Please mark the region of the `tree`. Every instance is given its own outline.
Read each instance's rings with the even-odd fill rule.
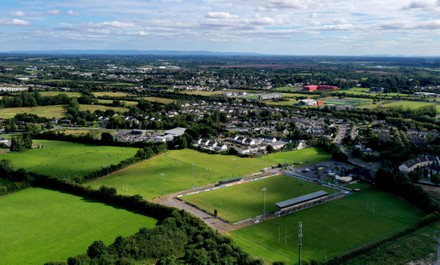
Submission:
[[[112,135],[110,133],[106,132],[105,132],[101,134],[101,142],[104,144],[110,144],[114,143],[114,139]]]
[[[99,257],[105,255],[107,252],[107,248],[103,241],[99,241],[94,241],[89,247],[87,251],[87,254],[91,259]]]
[[[25,150],[26,149],[25,146],[24,141],[22,136],[13,136],[11,140],[11,144],[10,151],[13,152],[20,152]]]
[[[437,185],[440,184],[440,174],[432,174],[431,177],[431,182]]]

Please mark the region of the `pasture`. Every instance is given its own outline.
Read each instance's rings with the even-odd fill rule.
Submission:
[[[383,104],[379,107],[384,108],[396,108],[404,110],[414,110],[418,109],[422,107],[431,106],[435,106],[437,110],[437,112],[440,112],[440,103],[434,102],[426,102],[408,101],[396,101],[384,104]]]
[[[97,110],[104,111],[109,110],[107,109],[113,110],[120,113],[128,112],[128,108],[124,107],[113,107],[101,105],[88,105],[82,104],[79,106],[79,110],[82,111],[89,111],[93,113],[94,112]]]
[[[6,119],[13,118],[16,114],[23,113],[28,113],[38,115],[39,117],[54,118],[52,117],[58,118],[58,119],[63,117],[64,116],[66,112],[63,105],[54,105],[52,106],[47,106],[25,107],[3,108],[0,109],[0,118]]]
[[[322,261],[345,253],[352,249],[358,248],[366,244],[383,239],[416,223],[422,217],[422,213],[409,203],[392,194],[373,190],[363,190],[349,196],[292,214],[284,217],[278,218],[236,231],[232,232],[231,235],[235,242],[255,258],[261,258],[269,264],[275,261],[282,261],[290,265],[297,264],[298,256],[298,222],[302,222],[303,228],[303,246],[302,259]]]
[[[151,218],[95,202],[86,200],[80,197],[53,191],[36,188],[29,188],[0,198],[0,225],[2,229],[0,235],[0,252],[2,256],[0,260],[0,265],[17,264],[42,264],[49,261],[57,261],[86,252],[88,246],[95,240],[101,240],[108,244],[112,243],[117,236],[127,236],[133,234],[143,227],[155,227],[156,220]]]
[[[214,209],[216,209],[219,217],[231,222],[235,222],[262,215],[264,211],[267,213],[279,210],[275,203],[297,197],[317,191],[322,190],[326,191],[331,194],[333,190],[319,185],[299,180],[291,177],[283,176],[276,176],[229,187],[201,193],[181,197],[183,200],[193,204],[206,211],[214,214]],[[265,187],[266,191],[262,192]],[[264,200],[266,205],[264,207]]]
[[[93,188],[98,188],[103,185],[116,188],[120,194],[128,194],[130,195],[139,194],[145,198],[149,199],[163,195],[191,189],[193,185],[198,187],[210,184],[214,184],[221,180],[230,179],[234,177],[245,175],[257,172],[266,167],[286,162],[314,162],[328,160],[331,156],[323,151],[315,148],[308,148],[295,151],[274,153],[266,156],[251,158],[243,158],[225,155],[212,155],[188,149],[180,150],[172,150],[136,164],[120,171],[114,172],[107,177],[103,177],[87,183],[84,185],[89,185]]]
[[[93,92],[92,94],[96,97],[103,97],[118,98],[130,96],[132,96],[132,94],[124,92]]]
[[[42,91],[38,93],[42,96],[49,96],[51,97],[56,96],[62,94],[63,94],[69,97],[70,98],[78,98],[82,95],[81,94],[80,92],[75,92],[57,91]]]
[[[5,159],[10,160],[16,169],[23,168],[27,171],[34,172],[45,175],[56,177],[63,179],[72,179],[79,176],[83,176],[101,168],[113,164],[117,164],[121,161],[134,156],[138,149],[134,148],[103,146],[99,146],[58,141],[34,140],[33,143],[44,147],[36,148],[22,152],[12,152],[4,154],[0,154],[0,160]]]
[[[175,100],[169,98],[153,97],[145,97],[141,99],[143,99],[151,102],[155,102],[165,104],[169,104],[174,102]]]
[[[343,105],[360,106],[371,105],[373,102],[373,100],[371,99],[357,98],[345,98],[341,99],[332,97],[328,98],[324,98],[322,99],[326,105],[332,104],[333,105]]]

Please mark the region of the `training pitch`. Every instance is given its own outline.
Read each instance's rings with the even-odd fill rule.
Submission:
[[[358,193],[289,215],[232,232],[231,235],[235,242],[255,258],[262,258],[268,265],[275,261],[282,261],[290,265],[297,264],[298,258],[298,222],[302,222],[303,228],[303,246],[302,259],[322,261],[340,255],[369,243],[386,238],[416,223],[423,215],[412,205],[393,194],[372,190],[363,190]]]
[[[86,175],[101,168],[109,166],[113,164],[117,164],[121,161],[134,156],[138,149],[136,148],[99,146],[58,141],[34,140],[33,144],[42,146],[42,148],[35,148],[22,152],[12,152],[4,154],[0,154],[0,160],[7,159],[11,161],[15,169],[23,168],[27,171],[60,178],[65,179],[71,179],[75,177]]]
[[[331,194],[334,190],[315,184],[299,180],[295,178],[280,175],[278,176],[266,178],[215,190],[181,197],[185,201],[190,203],[204,210],[213,214],[216,208],[218,216],[230,222],[235,222],[258,216],[264,213],[274,212],[278,210],[275,203],[294,198],[317,191],[322,190],[326,191]]]
[[[132,195],[139,194],[145,198],[149,199],[163,195],[191,189],[195,186],[198,187],[209,184],[214,184],[221,180],[231,179],[231,178],[253,173],[258,172],[264,168],[282,163],[305,162],[310,161],[311,163],[330,159],[330,155],[319,149],[310,148],[287,152],[280,152],[260,157],[252,158],[244,158],[226,155],[212,155],[188,149],[170,151],[134,165],[122,170],[88,183],[92,188],[98,188],[103,185],[116,188],[119,193]]]
[[[101,240],[108,244],[112,243],[117,236],[127,236],[133,234],[143,227],[155,227],[156,220],[151,218],[95,202],[84,200],[83,198],[54,191],[34,188],[29,188],[0,198],[0,225],[1,229],[0,240],[1,265],[18,264],[43,264],[49,261],[57,261],[86,252],[88,246],[96,240]]]

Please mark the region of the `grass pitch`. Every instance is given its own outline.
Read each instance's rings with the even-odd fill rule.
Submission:
[[[23,113],[28,113],[38,115],[39,117],[54,118],[52,117],[58,118],[62,118],[65,114],[66,112],[63,105],[55,105],[51,106],[47,106],[25,107],[3,108],[0,109],[0,118],[8,119],[13,118],[16,114]]]
[[[275,203],[304,195],[320,190],[324,190],[331,194],[333,190],[319,185],[307,182],[301,181],[297,179],[285,176],[277,176],[229,187],[182,197],[182,199],[195,205],[213,214],[215,209],[217,209],[219,217],[231,222],[235,222],[257,216],[263,214],[264,210],[264,200],[266,203],[266,213],[278,211],[278,209]],[[262,191],[266,188],[265,192]]]
[[[421,107],[432,106],[436,107],[438,114],[440,111],[440,103],[430,102],[426,102],[408,101],[394,101],[396,102],[392,102],[384,104],[381,105],[382,108],[400,108],[404,110],[415,110],[421,108]]]
[[[416,223],[423,216],[420,212],[407,202],[392,194],[373,190],[365,190],[343,198],[290,215],[232,232],[231,235],[235,242],[254,257],[260,257],[269,264],[275,261],[283,261],[287,264],[297,264],[298,256],[298,221],[303,223],[303,246],[302,259],[323,261],[345,253],[352,249],[358,248],[366,244],[383,239]]]
[[[0,225],[1,229],[0,240],[1,265],[16,264],[42,264],[49,261],[65,260],[69,257],[85,252],[90,244],[96,240],[101,240],[108,244],[112,243],[117,236],[127,236],[133,234],[142,227],[154,227],[157,220],[124,210],[91,201],[86,201],[80,197],[43,189],[32,188],[0,197]]]
[[[12,152],[5,154],[0,154],[0,159],[6,159],[10,160],[16,169],[23,168],[28,171],[56,177],[64,179],[70,179],[79,176],[84,176],[100,168],[108,166],[112,164],[117,164],[121,161],[134,156],[138,149],[134,148],[121,147],[99,146],[58,141],[34,140],[33,143],[44,146],[41,148],[36,148],[22,152]]]
[[[139,194],[148,199],[180,191],[191,189],[194,183],[197,187],[209,184],[214,184],[219,181],[257,172],[266,167],[286,162],[314,162],[328,160],[331,156],[323,151],[315,148],[308,148],[295,151],[274,153],[266,156],[254,158],[242,158],[233,156],[221,155],[211,155],[188,149],[170,151],[134,165],[122,170],[88,183],[93,188],[98,188],[103,185],[115,187],[119,193],[132,195]]]

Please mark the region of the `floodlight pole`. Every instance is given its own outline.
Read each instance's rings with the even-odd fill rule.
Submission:
[[[162,185],[162,189],[161,187],[162,191],[162,197],[164,193],[163,188],[164,190],[164,181],[163,177],[165,174],[164,173],[160,173],[160,177]]]
[[[236,158],[234,158],[232,159],[233,165],[233,178],[235,178],[235,164]]]
[[[263,219],[266,213],[266,198],[265,193],[267,190],[267,188],[265,187],[262,189],[263,193]]]
[[[298,237],[298,241],[299,239],[298,243],[299,253],[298,260],[298,264],[301,265],[301,255],[302,239],[302,222],[299,222]]]
[[[192,187],[194,190],[195,186],[195,170],[194,165],[195,167],[194,161],[192,164],[192,176],[193,182]]]

